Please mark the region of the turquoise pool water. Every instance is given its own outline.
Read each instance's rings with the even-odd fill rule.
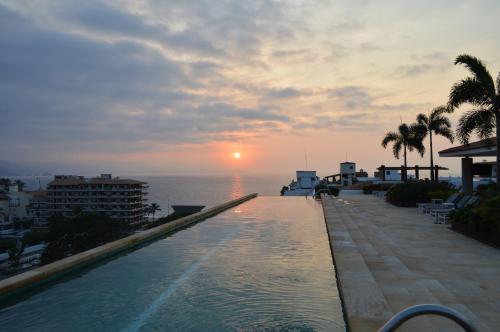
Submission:
[[[76,274],[0,311],[0,325],[3,331],[267,331],[281,330],[294,331],[344,331],[345,327],[321,206],[313,200],[300,197],[259,197],[196,225],[91,269]]]

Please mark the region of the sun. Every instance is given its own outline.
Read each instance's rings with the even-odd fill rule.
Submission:
[[[233,156],[235,159],[240,159],[241,157],[241,156],[240,152],[235,152],[234,151]]]

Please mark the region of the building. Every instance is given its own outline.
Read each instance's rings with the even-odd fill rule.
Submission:
[[[29,208],[29,206],[32,196],[31,192],[20,191],[16,184],[9,185],[9,187],[7,192],[0,193],[0,237],[11,237],[17,234],[13,223],[29,221],[31,218]]]
[[[290,183],[288,187],[283,188],[282,193],[283,196],[307,196],[314,195],[315,190],[316,186],[319,182],[319,178],[316,174],[316,171],[296,171],[296,181],[294,180]]]
[[[340,173],[341,183],[343,186],[352,185],[356,177],[356,164],[353,162],[346,162],[348,161],[340,163]]]
[[[495,161],[480,161],[482,162],[477,162],[473,163],[473,174],[478,176],[482,178],[487,178],[496,179],[497,171],[497,166]]]
[[[70,175],[55,175],[54,180],[47,184],[47,209],[49,215],[58,214],[68,217],[74,216],[75,211],[102,213],[114,219],[123,220],[133,225],[143,222],[144,216],[145,199],[147,183],[140,181],[115,177],[113,178],[111,174],[103,174],[99,177],[91,178],[86,178],[82,176]]]
[[[32,218],[33,222],[33,228],[44,228],[48,226],[49,212],[48,208],[49,206],[48,195],[48,191],[44,190],[40,190],[31,192],[32,196],[29,207],[29,213]]]
[[[10,236],[14,234],[14,228],[13,224],[10,220],[9,215],[9,200],[8,195],[4,193],[0,193],[0,237]]]
[[[316,175],[316,171],[296,171],[296,175],[298,184],[298,187],[304,189],[314,189],[319,179]]]
[[[439,151],[439,157],[461,157],[461,166],[462,172],[461,176],[462,182],[462,191],[467,194],[472,194],[474,187],[474,175],[482,176],[486,165],[480,165],[475,167],[473,161],[473,157],[495,157],[497,153],[496,137],[486,139],[459,146],[454,147]],[[497,167],[496,162],[492,162],[489,166],[491,173],[491,180],[496,181]]]
[[[361,170],[355,173],[355,177],[359,179],[360,178],[364,178],[368,177],[368,173],[362,169],[359,169]]]
[[[382,176],[380,168],[376,171],[374,173],[374,177],[379,179],[380,180],[384,178],[384,181],[400,181],[401,179],[401,173],[397,170],[390,170],[384,169],[384,177]]]

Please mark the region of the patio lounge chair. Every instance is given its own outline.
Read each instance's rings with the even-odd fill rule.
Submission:
[[[436,211],[436,218],[435,223],[448,223],[450,215],[452,211],[456,210],[456,208],[453,209],[440,211]],[[466,207],[471,206],[475,204],[479,201],[479,197],[477,196],[473,196],[465,203],[463,207]]]
[[[443,202],[438,202],[434,201],[430,203],[417,203],[418,208],[421,212],[425,213],[429,213],[429,210],[437,208],[442,208],[450,206],[448,205],[453,205],[459,202],[462,197],[459,193],[455,193],[451,195]]]
[[[460,199],[460,195],[459,193],[455,193],[448,196],[448,197],[445,201],[438,199],[433,199],[431,203],[417,203],[417,209],[423,213],[425,213],[427,209],[428,210],[434,208],[442,207],[444,203],[445,204],[453,204],[457,203]]]
[[[440,212],[444,212],[453,210],[457,208],[463,208],[466,204],[472,197],[472,195],[465,195],[455,204],[444,204],[440,207],[433,208],[428,210],[428,214],[433,217],[436,217],[437,213]]]

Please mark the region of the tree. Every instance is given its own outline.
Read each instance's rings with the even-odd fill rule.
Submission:
[[[382,142],[382,145],[385,149],[389,143],[393,142],[393,153],[397,160],[398,159],[403,148],[404,163],[405,171],[407,167],[407,150],[410,151],[417,150],[422,157],[426,149],[423,145],[423,135],[420,126],[417,124],[413,124],[409,126],[403,123],[398,128],[398,132],[387,132]]]
[[[10,184],[11,186],[11,180],[8,178],[0,178],[0,188],[3,187],[3,190],[8,191],[9,189]]]
[[[160,206],[156,203],[151,203],[148,208],[149,212],[153,215],[153,223],[155,219],[155,213],[159,211],[161,211],[161,210]]]
[[[61,215],[53,215],[49,221],[49,230],[45,237],[47,245],[42,255],[42,263],[46,264],[62,258],[82,252],[121,238],[129,234],[130,228],[127,222],[119,219],[113,219],[108,216],[103,214],[87,213],[84,212],[79,215],[71,218],[66,218]]]
[[[490,138],[496,127],[496,155],[497,173],[496,178],[497,192],[500,196],[500,173],[498,168],[500,161],[500,72],[496,80],[496,89],[493,78],[481,60],[470,55],[462,54],[457,57],[455,61],[455,65],[459,64],[463,65],[469,70],[472,75],[454,84],[451,89],[449,97],[449,108],[453,110],[466,103],[473,105],[474,109],[466,112],[459,120],[456,135],[463,144],[468,144],[470,136],[474,131],[481,139]]]
[[[23,180],[16,179],[14,182],[17,186],[19,191],[23,191],[23,190],[25,186],[25,182],[21,181]]]
[[[422,114],[422,113],[417,116],[417,122],[421,127],[419,129],[423,137],[429,135],[430,157],[431,177],[431,181],[437,180],[439,179],[434,179],[434,174],[433,167],[434,169],[433,150],[433,135],[440,135],[447,138],[453,144],[454,138],[451,128],[451,124],[448,118],[443,114],[451,111],[444,106],[440,106],[435,108],[431,111],[429,115]]]

